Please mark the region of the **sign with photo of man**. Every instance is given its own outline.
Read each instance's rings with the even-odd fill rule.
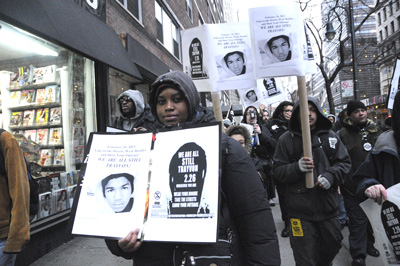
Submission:
[[[301,11],[296,3],[285,1],[268,1],[265,7],[249,9],[250,30],[252,41],[252,47],[254,62],[254,69],[257,78],[288,76],[298,76],[315,71],[315,66],[308,63],[315,58],[313,57],[311,46],[302,17]]]
[[[182,31],[182,51],[189,50],[183,53],[183,64],[184,72],[191,76],[199,91],[208,91],[225,90],[241,88],[248,88],[256,86],[253,74],[253,63],[251,49],[251,41],[248,23],[226,23],[222,24],[207,24],[192,28]]]
[[[149,132],[137,133],[92,133],[90,138],[89,149],[84,169],[82,185],[78,193],[78,201],[72,212],[71,220],[72,224],[72,234],[110,238],[122,238],[130,231],[137,228],[141,228],[141,237],[143,241],[212,242],[216,242],[218,218],[220,144],[221,126],[218,122],[208,125],[204,125],[178,130],[154,133]],[[180,230],[165,230],[165,228],[174,228],[179,226]],[[202,230],[192,230],[196,228]]]

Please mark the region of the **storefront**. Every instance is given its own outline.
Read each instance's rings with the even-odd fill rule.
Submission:
[[[87,12],[87,5],[79,5],[73,0],[54,1],[50,0],[27,1],[21,0],[5,0],[0,2],[0,73],[1,127],[15,134],[26,157],[30,163],[33,174],[40,184],[39,211],[31,224],[31,244],[18,257],[17,262],[23,265],[30,263],[64,242],[70,237],[67,233],[67,225],[88,135],[94,131],[104,131],[105,127],[110,124],[114,98],[120,93],[121,84],[114,87],[114,83],[126,80],[128,90],[132,84],[142,85],[142,77],[115,32],[100,19],[105,16],[104,1],[86,1],[92,3],[104,3],[93,7],[102,7],[101,13]]]

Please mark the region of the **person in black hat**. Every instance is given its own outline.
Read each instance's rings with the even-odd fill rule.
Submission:
[[[384,132],[380,135],[375,145],[362,164],[354,174],[353,177],[356,187],[356,194],[363,200],[370,198],[374,200],[377,204],[382,204],[383,200],[387,200],[387,194],[386,189],[400,182],[400,153],[400,93],[398,92],[395,97],[393,108],[392,121],[391,120],[392,129]]]
[[[380,128],[370,119],[368,119],[365,105],[360,100],[350,100],[347,105],[347,113],[348,117],[342,122],[343,126],[338,133],[350,156],[352,163],[351,171],[347,175],[344,183],[340,186],[344,201],[346,211],[349,221],[348,225],[349,229],[349,237],[350,253],[353,259],[352,266],[365,265],[365,259],[367,254],[375,257],[379,256],[379,252],[374,246],[375,241],[372,228],[367,217],[359,205],[361,201],[355,194],[355,188],[352,176],[365,159],[377,140],[379,135],[382,133]]]

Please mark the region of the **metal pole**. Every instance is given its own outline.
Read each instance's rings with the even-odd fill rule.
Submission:
[[[355,35],[354,28],[354,24],[353,7],[352,0],[349,0],[349,25],[351,37],[352,54],[353,74],[353,89],[354,99],[358,101],[358,83],[357,85],[358,79],[357,58],[356,47]]]

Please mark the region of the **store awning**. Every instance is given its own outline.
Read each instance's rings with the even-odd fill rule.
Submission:
[[[95,61],[99,61],[128,74],[140,79],[143,79],[137,68],[130,58],[122,43],[113,29],[102,21],[79,6],[72,0],[37,0],[33,1],[21,0],[0,0],[0,19],[6,22],[29,32],[54,43],[81,54]]]
[[[133,61],[139,69],[140,72],[143,77],[149,79],[147,80],[153,81],[160,75],[169,72],[169,68],[163,61],[158,58],[152,53],[137,41],[131,36],[128,34],[126,34],[126,45],[128,53]]]

